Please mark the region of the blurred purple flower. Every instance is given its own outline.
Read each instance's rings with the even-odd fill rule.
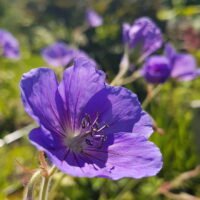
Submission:
[[[97,13],[93,10],[92,9],[88,9],[86,12],[86,20],[89,26],[93,27],[97,27],[102,25],[103,23],[103,18]]]
[[[75,49],[69,46],[63,42],[57,42],[47,47],[42,50],[42,56],[43,58],[48,64],[53,66],[56,67],[60,66],[65,67],[71,63],[76,57],[86,57],[95,63],[95,61],[90,58],[89,57],[87,54],[80,50]]]
[[[3,29],[0,29],[0,49],[1,55],[10,59],[19,59],[20,57],[19,43],[18,42],[16,38],[9,32]]]
[[[170,60],[170,64],[172,67],[171,77],[177,79],[175,80],[183,81],[187,81],[195,79],[196,77],[200,75],[200,71],[197,67],[197,64],[195,59],[191,54],[185,53],[177,53],[173,46],[172,45],[168,43],[165,47],[165,53],[169,60]]]
[[[160,30],[156,25],[150,18],[146,17],[143,17],[138,19],[131,25],[127,23],[124,23],[123,26],[123,39],[124,43],[128,44],[130,48],[134,48],[139,47],[141,48],[141,53],[143,57],[147,57],[148,56],[161,47],[163,42],[162,34]]]
[[[136,95],[127,89],[122,87],[114,87],[110,86],[105,83],[105,74],[101,71],[96,69],[90,61],[85,58],[75,59],[74,66],[70,67],[65,70],[63,80],[59,84],[53,71],[47,68],[42,68],[34,69],[23,75],[21,82],[21,92],[23,103],[28,114],[37,121],[40,127],[32,130],[29,136],[30,142],[40,150],[45,151],[52,162],[63,172],[74,176],[85,177],[103,177],[116,180],[125,177],[140,178],[157,174],[162,166],[162,157],[160,151],[153,143],[148,141],[148,137],[152,134],[152,121],[148,114],[143,111]]]
[[[163,56],[152,56],[148,58],[144,64],[142,71],[142,75],[143,75],[147,82],[156,84],[163,83],[170,77],[171,69],[170,63],[169,59]]]

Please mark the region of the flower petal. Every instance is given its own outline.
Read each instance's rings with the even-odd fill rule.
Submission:
[[[59,150],[63,148],[64,148],[62,137],[58,136],[60,135],[54,134],[53,134],[47,130],[40,127],[32,130],[29,135],[29,138],[32,144],[38,148],[36,149],[47,152],[49,151],[53,152],[57,151],[57,156],[59,157]],[[63,154],[61,153],[60,153],[61,156]]]
[[[98,70],[96,70],[95,65],[87,59],[82,57],[75,59],[74,66],[69,68],[65,70],[64,75],[63,81],[60,83],[59,88],[60,95],[62,96],[64,103],[69,110],[69,114],[71,117],[72,130],[76,130],[78,124],[78,120],[80,116],[81,111],[87,103],[92,96],[103,88],[105,87],[105,75],[102,71]]]
[[[66,66],[71,62],[74,56],[74,54],[75,50],[69,47],[69,46],[62,42],[57,42],[43,49],[41,53],[44,59],[48,64],[56,67],[61,66],[65,67]]]
[[[39,69],[34,69],[27,73],[23,75],[20,85],[21,87],[21,94],[25,109],[28,114],[40,124],[44,126],[45,128],[54,132],[61,133],[64,128],[62,121],[59,116],[61,115],[62,111],[61,104],[62,106],[61,99],[57,93],[57,89],[58,85],[56,77],[53,71],[47,68],[37,68]]]
[[[85,107],[82,113],[82,117],[79,119],[83,118],[84,114],[88,113],[93,121],[97,115],[99,115],[99,119],[98,124],[99,122],[100,127],[106,124],[110,126],[103,131],[107,134],[112,133],[116,133],[121,131],[126,132],[131,132],[135,123],[138,121],[141,116],[141,112],[142,110],[141,106],[136,95],[127,89],[122,87],[112,87],[107,85],[106,88],[103,89],[97,93],[93,96]]]
[[[113,144],[108,147],[108,158],[106,162],[107,168],[102,169],[102,173],[103,177],[111,178],[115,180],[126,177],[137,178],[152,176],[156,175],[162,167],[162,156],[159,149],[151,142],[147,141],[147,139],[143,137],[134,137],[134,135],[129,133],[118,133],[114,135],[114,140]],[[97,156],[100,157],[102,153],[97,154]]]
[[[130,24],[126,23],[125,22],[122,26],[122,38],[124,43],[128,43],[129,41],[129,31],[131,27]]]
[[[142,71],[142,74],[148,83],[149,82],[155,84],[159,83],[163,83],[169,79],[171,71],[171,67],[170,62],[168,58],[163,56],[152,56],[148,58],[144,64]]]
[[[91,9],[88,9],[86,12],[86,20],[89,26],[93,27],[97,27],[102,25],[103,23],[103,18],[95,11]]]
[[[135,123],[133,128],[132,132],[137,134],[137,136],[142,136],[146,138],[149,138],[150,136],[153,132],[153,121],[149,114],[143,111],[142,111],[140,119]]]
[[[173,60],[174,56],[176,56],[177,53],[176,50],[171,43],[167,43],[165,46],[164,50],[164,54],[169,60]]]
[[[188,81],[193,79],[196,78],[198,72],[197,71],[197,64],[195,59],[192,55],[188,54],[184,54],[179,53],[181,54],[177,54],[173,61],[173,68],[171,74],[172,77],[175,78],[180,81]]]
[[[63,141],[61,137],[57,137],[57,135],[51,133],[45,130],[40,128],[35,128],[37,129],[33,129],[29,135],[29,138],[32,144],[38,149],[45,152],[46,153],[48,157],[55,166],[63,172],[69,174],[73,176],[86,177],[93,177],[97,176],[101,165],[101,167],[105,166],[105,164],[106,160],[101,161],[97,159],[93,159],[89,156],[84,156],[80,154],[76,154],[69,150],[63,143]]]
[[[0,29],[0,46],[2,51],[2,55],[10,59],[14,59],[16,60],[20,58],[20,54],[19,43],[15,37],[9,32],[3,29]]]
[[[159,150],[153,143],[148,141],[143,137],[135,137],[130,133],[120,133],[114,134],[114,141],[111,145],[110,139],[103,149],[86,148],[83,153],[79,154],[74,153],[62,145],[62,141],[59,140],[59,138],[53,138],[49,133],[44,131],[40,127],[32,131],[29,136],[30,142],[39,149],[45,152],[53,163],[63,172],[69,174],[73,176],[86,177],[102,177],[109,178],[115,180],[126,177],[139,178],[156,175],[160,170],[162,166],[162,158],[161,154]]]
[[[139,45],[140,47],[141,45],[142,55],[143,53],[142,57],[144,58],[148,56],[158,49],[162,46],[163,40],[161,31],[151,19],[147,17],[142,17],[134,21],[134,23],[130,26],[129,31],[126,27],[126,31],[127,29],[129,33],[128,37],[129,39],[129,46],[132,48],[134,48]]]

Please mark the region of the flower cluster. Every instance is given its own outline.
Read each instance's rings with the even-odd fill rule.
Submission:
[[[160,170],[162,166],[162,156],[158,148],[151,142],[148,139],[153,132],[153,123],[151,117],[142,108],[136,95],[126,88],[119,86],[110,86],[105,80],[105,73],[97,68],[97,63],[82,51],[71,47],[62,42],[57,42],[41,50],[44,59],[49,65],[57,67],[60,66],[66,68],[63,74],[63,78],[59,84],[54,72],[48,68],[40,68],[34,69],[23,75],[21,82],[21,94],[25,109],[30,116],[38,123],[39,127],[31,131],[29,138],[32,144],[40,150],[44,151],[55,166],[63,172],[74,176],[83,177],[103,177],[115,180],[125,177],[140,178],[157,174]],[[145,61],[140,72],[148,82],[155,84],[163,83],[167,81],[170,77],[182,81],[195,79],[200,73],[196,66],[196,61],[192,55],[184,53],[177,53],[170,43],[165,45],[164,55],[151,55],[160,48],[164,42],[161,31],[152,20],[146,17],[143,17],[135,21],[132,25],[126,23],[123,26],[123,39],[125,46],[125,52],[121,63],[121,68],[116,80],[119,80],[126,72],[129,61],[129,54],[131,49],[139,47],[140,51],[140,61]],[[88,10],[86,14],[87,23],[92,27],[100,26],[103,22],[102,18],[92,10]]]

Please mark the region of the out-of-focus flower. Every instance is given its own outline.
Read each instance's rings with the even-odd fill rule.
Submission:
[[[125,23],[123,25],[123,39],[124,43],[128,44],[129,47],[132,48],[140,47],[141,49],[141,53],[143,57],[147,57],[148,56],[161,47],[163,42],[162,34],[160,30],[156,25],[151,19],[146,17],[144,17],[137,19],[132,25]]]
[[[162,157],[160,151],[153,143],[148,141],[148,137],[152,134],[152,122],[148,114],[143,111],[136,95],[127,89],[122,87],[112,87],[105,83],[105,74],[101,71],[96,69],[90,61],[85,58],[75,59],[74,66],[67,68],[64,73],[63,79],[59,85],[53,70],[46,68],[42,68],[34,69],[23,75],[21,82],[21,92],[23,103],[28,114],[37,121],[40,127],[32,130],[29,136],[30,141],[40,150],[45,151],[52,162],[63,172],[74,176],[85,177],[102,177],[116,180],[125,177],[140,178],[157,174],[162,166]]]
[[[88,9],[86,12],[86,20],[87,24],[91,27],[97,27],[102,25],[103,23],[103,18],[97,13],[93,10],[92,9]]]
[[[63,42],[57,42],[47,47],[42,50],[42,56],[43,58],[47,63],[48,64],[55,67],[59,67],[60,66],[65,67],[69,65],[73,60],[74,58],[79,57],[86,57],[95,63],[95,61],[90,58],[89,57],[87,54],[80,50],[75,49],[71,47],[70,47]]]
[[[170,61],[170,65],[172,66],[171,77],[174,78],[179,81],[187,81],[195,79],[196,77],[200,75],[200,71],[197,67],[197,64],[195,59],[191,54],[185,53],[177,53],[173,46],[172,45],[168,43],[165,47],[165,53],[168,58]]]
[[[141,73],[149,83],[164,83],[167,79],[171,77],[179,81],[187,81],[195,79],[196,77],[200,75],[200,71],[197,67],[197,64],[195,59],[191,54],[183,53],[177,53],[175,49],[171,44],[167,43],[165,46],[165,55],[163,56],[152,56],[147,59],[142,70],[141,69]]]
[[[152,56],[148,58],[144,64],[142,71],[141,70],[142,74],[143,75],[147,82],[155,84],[163,83],[170,77],[171,69],[170,63],[169,59],[164,56]]]
[[[3,29],[0,29],[0,55],[4,57],[6,57],[10,59],[19,59],[20,57],[20,53],[19,44],[16,38],[9,32]]]

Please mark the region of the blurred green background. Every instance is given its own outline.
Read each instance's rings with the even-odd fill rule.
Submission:
[[[132,22],[140,16],[149,16],[157,23],[162,30],[166,41],[170,40],[180,50],[188,51],[196,57],[198,64],[200,64],[200,4],[199,0],[106,0],[73,0],[0,0],[0,27],[8,30],[19,40],[22,56],[20,61],[11,61],[5,58],[0,58],[0,138],[29,124],[33,122],[24,111],[19,94],[19,82],[22,74],[34,68],[46,65],[40,55],[40,49],[57,40],[64,41],[85,51],[98,62],[107,75],[109,82],[116,75],[123,50],[121,35],[122,22]],[[58,187],[51,196],[55,199],[102,200],[144,200],[149,199],[156,200],[169,199],[163,195],[156,193],[159,187],[164,183],[173,179],[183,172],[193,169],[200,163],[200,130],[199,126],[200,120],[200,106],[191,106],[194,100],[200,100],[200,78],[186,83],[165,83],[160,93],[146,109],[153,116],[159,126],[164,130],[164,134],[155,133],[151,138],[161,150],[163,154],[164,166],[161,172],[155,177],[145,178],[141,180],[124,179],[119,181],[114,181],[99,179],[74,178],[67,176],[61,178],[57,177],[53,182],[57,182]],[[26,137],[0,148],[0,199],[22,199],[23,183],[30,176],[18,165],[17,160],[24,166],[31,168],[38,168],[38,157],[37,152],[29,143]],[[85,23],[84,17],[85,11],[89,7],[95,9],[104,19],[104,25],[94,29],[88,29],[81,34],[80,29]],[[174,188],[175,195],[183,192],[200,197],[200,175]],[[143,79],[126,86],[137,93],[141,102],[146,96],[146,87]]]

